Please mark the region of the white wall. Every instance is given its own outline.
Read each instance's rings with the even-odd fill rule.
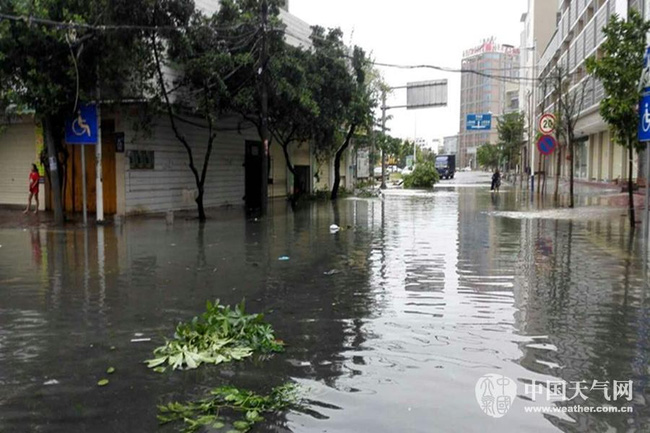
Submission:
[[[195,209],[196,186],[193,175],[188,165],[188,154],[173,132],[168,118],[163,116],[157,119],[150,135],[136,134],[127,122],[122,122],[121,128],[126,131],[126,147],[127,157],[124,161],[125,183],[124,181],[126,214],[160,212],[168,210]],[[213,148],[206,180],[204,203],[206,208],[229,205],[244,206],[243,197],[245,193],[245,171],[244,164],[246,139],[259,141],[255,129],[245,129],[241,134],[236,131],[218,132]],[[207,130],[195,126],[179,123],[179,128],[193,148],[195,166],[201,170],[207,145]],[[130,169],[128,154],[132,150],[153,150],[155,154],[155,170]]]

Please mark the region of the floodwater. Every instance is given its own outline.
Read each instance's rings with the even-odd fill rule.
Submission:
[[[621,212],[574,211],[574,218],[532,208],[524,195],[508,189],[491,196],[483,176],[467,173],[431,193],[390,192],[382,199],[350,199],[337,204],[306,203],[294,213],[276,202],[272,217],[263,221],[247,220],[236,212],[223,214],[203,226],[177,218],[171,227],[162,219],[133,219],[120,226],[89,229],[1,228],[0,236],[0,432],[172,432],[180,426],[157,426],[156,405],[201,397],[210,388],[228,383],[261,391],[290,380],[301,385],[306,407],[266,419],[252,431],[261,432],[649,432],[650,318],[645,261],[639,241],[631,240]],[[207,299],[233,304],[246,297],[249,311],[263,312],[289,348],[271,359],[160,375],[148,370],[141,362],[151,356],[151,350],[172,334],[175,324],[202,312]],[[633,413],[527,413],[525,407],[568,405],[546,402],[545,388],[532,402],[533,383],[586,382],[584,406],[632,407]],[[505,375],[517,386],[509,413],[500,419],[486,415],[477,401],[477,382],[486,374]],[[592,382],[632,381],[632,391],[614,401]],[[332,222],[345,228],[336,235],[328,231]],[[95,385],[104,376],[111,380],[106,388]],[[111,377],[104,373],[109,366],[117,370]]]

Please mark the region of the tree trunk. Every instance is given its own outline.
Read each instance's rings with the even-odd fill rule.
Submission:
[[[200,186],[198,194],[196,200],[198,210],[199,220],[201,222],[205,222],[206,220],[206,215],[204,205],[204,191],[203,186]]]
[[[345,151],[349,146],[352,136],[353,136],[357,126],[354,123],[350,128],[343,144],[337,151],[335,155],[334,170],[334,182],[331,194],[331,200],[336,200],[338,197],[339,188],[340,184],[340,170],[341,160],[343,155]]]
[[[570,163],[570,196],[569,207],[574,209],[574,155],[575,149],[574,140],[570,137],[570,158],[571,156]]]
[[[287,167],[291,173],[295,176],[295,168],[292,163],[290,157],[288,150],[288,147],[289,143],[280,143],[281,147],[282,147]]]
[[[64,224],[63,204],[61,190],[60,166],[58,159],[56,145],[53,132],[54,124],[52,116],[44,116],[43,123],[43,127],[47,149],[48,149],[50,181],[55,224],[60,225]]]
[[[630,142],[628,138],[628,167],[628,188],[629,210],[630,226],[633,232],[636,227],[635,212],[634,204],[633,187],[633,179],[632,175],[633,169],[633,152]]]

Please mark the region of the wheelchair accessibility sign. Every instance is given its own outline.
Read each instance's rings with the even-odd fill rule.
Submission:
[[[97,108],[95,104],[86,104],[78,107],[74,116],[66,121],[65,128],[65,141],[69,144],[97,144],[98,131],[97,124]]]
[[[650,141],[650,95],[646,95],[642,97],[642,99],[639,108],[640,119],[639,126],[639,132],[638,137],[640,142],[646,142]]]

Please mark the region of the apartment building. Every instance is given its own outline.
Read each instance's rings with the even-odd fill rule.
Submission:
[[[476,167],[476,154],[477,148],[486,143],[496,144],[498,137],[496,126],[497,118],[508,111],[508,107],[512,104],[518,104],[518,89],[514,91],[512,85],[516,85],[519,72],[519,49],[511,45],[498,44],[493,37],[485,40],[478,46],[467,50],[463,53],[462,68],[469,71],[462,74],[461,83],[460,131],[458,140],[459,162],[461,167],[469,166]],[[467,116],[474,114],[493,114],[493,126],[491,130],[477,131],[469,131],[466,124]]]
[[[610,21],[614,14],[626,18],[629,8],[641,6],[639,1],[617,0],[560,0],[557,12],[559,19],[554,33],[541,55],[538,68],[540,80],[548,80],[551,76],[564,75],[571,84],[571,92],[580,92],[582,102],[577,109],[579,118],[576,125],[576,134],[578,141],[574,155],[568,155],[565,151],[560,157],[557,153],[548,157],[540,157],[535,168],[546,172],[547,176],[554,176],[556,171],[557,158],[562,157],[560,176],[564,177],[568,175],[571,163],[574,164],[575,177],[582,180],[604,182],[620,181],[629,177],[626,148],[612,143],[608,126],[599,114],[599,103],[605,96],[602,84],[587,73],[585,63],[587,58],[598,56],[605,38],[602,30]],[[553,86],[543,85],[539,82],[536,94],[536,115],[555,112],[556,95],[553,90]],[[636,177],[636,170],[630,175]],[[635,154],[635,166],[638,158]]]

